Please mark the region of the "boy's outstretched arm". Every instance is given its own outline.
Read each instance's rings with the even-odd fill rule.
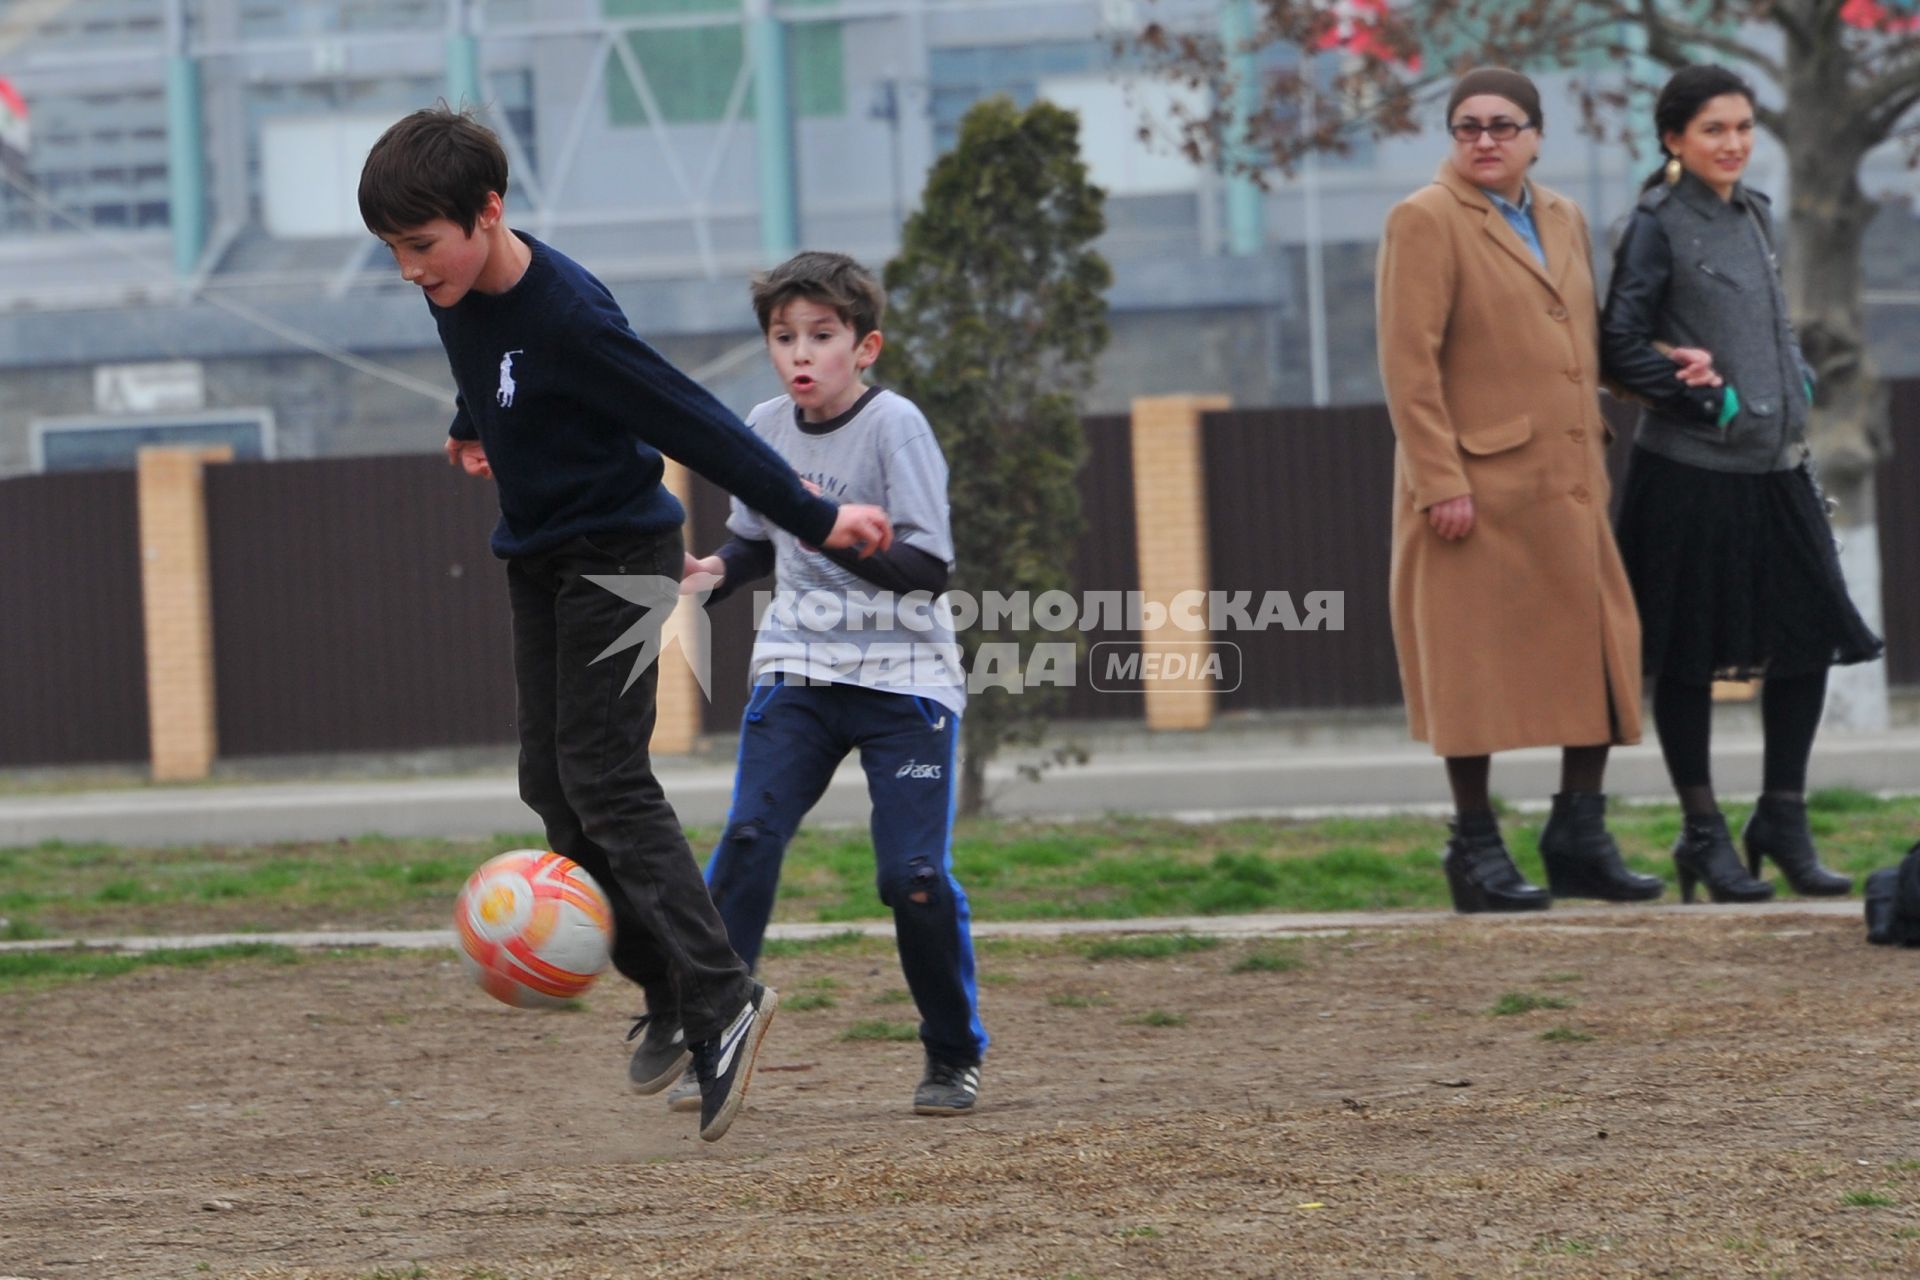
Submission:
[[[881,508],[857,504],[839,506],[807,491],[788,463],[702,387],[661,357],[627,326],[609,324],[606,312],[589,312],[584,303],[577,317],[582,361],[581,397],[612,420],[628,423],[637,438],[733,494],[777,524],[814,545],[869,554],[892,546],[892,524]]]

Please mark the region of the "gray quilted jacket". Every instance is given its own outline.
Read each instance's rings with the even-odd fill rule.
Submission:
[[[1793,468],[1802,461],[1813,380],[1794,333],[1778,271],[1767,197],[1738,185],[1726,201],[1690,173],[1676,184],[1654,187],[1642,196],[1621,237],[1601,324],[1602,372],[1645,404],[1635,442],[1641,447],[1683,463],[1724,471],[1756,473]],[[1675,376],[1676,365],[1652,345],[1657,340],[1672,346],[1699,347],[1711,351],[1716,369],[1735,394],[1738,412],[1722,424],[1729,392],[1724,388],[1687,388]]]

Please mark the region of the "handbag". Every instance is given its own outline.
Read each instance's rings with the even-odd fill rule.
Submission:
[[[1880,869],[1870,874],[1865,881],[1865,913],[1869,942],[1877,945],[1920,946],[1920,843],[1916,843],[1897,866]]]

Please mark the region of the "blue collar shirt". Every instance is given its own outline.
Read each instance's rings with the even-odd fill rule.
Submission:
[[[1544,250],[1538,234],[1532,211],[1533,207],[1530,185],[1523,184],[1520,202],[1517,206],[1491,190],[1483,190],[1495,207],[1527,245],[1543,269],[1547,266]]]

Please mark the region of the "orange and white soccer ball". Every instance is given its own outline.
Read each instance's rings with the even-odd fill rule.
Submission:
[[[466,967],[484,991],[508,1005],[525,1008],[563,1006],[583,993],[608,964],[615,931],[611,907],[602,889],[582,867],[556,852],[516,849],[490,859],[474,872],[458,895],[454,916]]]

